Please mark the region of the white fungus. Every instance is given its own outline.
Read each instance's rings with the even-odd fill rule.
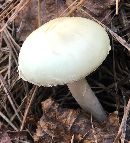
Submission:
[[[96,115],[92,109],[88,109],[87,105],[81,105],[82,104],[86,104],[90,101],[83,101],[86,103],[79,103],[80,101],[73,95],[79,93],[77,96],[79,96],[84,100],[89,100],[82,97],[87,96],[72,88],[73,83],[77,85],[78,80],[86,85],[87,81],[83,82],[84,78],[99,67],[105,59],[109,52],[110,48],[110,41],[107,33],[104,28],[97,23],[91,20],[85,18],[77,17],[62,17],[50,21],[45,24],[30,34],[24,42],[21,48],[19,56],[19,66],[18,68],[20,77],[25,80],[37,85],[42,86],[53,86],[67,84],[71,92],[74,97],[83,109],[87,110],[89,112],[100,121],[105,119],[106,116],[99,102],[92,91],[89,90],[89,93],[93,94],[91,98],[94,97],[94,101],[93,105],[88,106],[95,106],[96,103],[100,107],[94,107],[99,109],[100,114]],[[87,94],[85,88],[83,93]],[[71,90],[74,90],[74,94],[73,93]]]

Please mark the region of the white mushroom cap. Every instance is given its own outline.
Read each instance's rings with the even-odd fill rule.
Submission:
[[[59,84],[60,85],[71,82],[79,80],[83,78],[88,75],[101,65],[104,60],[108,54],[110,49],[110,41],[107,33],[104,28],[95,22],[91,20],[85,18],[77,17],[61,17],[63,18],[58,18],[50,21],[39,28],[30,34],[22,45],[19,56],[19,66],[18,68],[20,77],[34,84],[38,85],[47,86],[51,86]]]

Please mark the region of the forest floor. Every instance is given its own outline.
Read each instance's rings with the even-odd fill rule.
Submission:
[[[129,112],[130,108],[130,50],[130,0],[51,0],[0,0],[0,143],[31,143],[35,142],[40,143],[120,143],[130,143],[130,116]],[[104,27],[108,33],[111,40],[111,50],[106,59],[100,67],[90,75],[86,77],[88,82],[98,98],[108,115],[107,120],[102,123],[98,122],[89,115],[84,112],[79,106],[69,91],[66,85],[53,87],[38,87],[20,79],[18,73],[18,55],[23,42],[30,33],[41,25],[50,20],[62,16],[78,16],[88,18],[94,20]]]

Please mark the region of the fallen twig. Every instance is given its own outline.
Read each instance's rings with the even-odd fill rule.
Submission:
[[[0,111],[0,116],[12,127],[15,131],[19,131],[18,130],[10,120]]]
[[[95,21],[105,28],[112,36],[113,38],[114,36],[114,40],[115,39],[121,44],[128,50],[130,51],[130,45],[123,39],[117,34],[114,32],[109,28],[105,25],[95,18],[90,14],[86,12],[86,11],[81,8],[79,9],[86,14]]]
[[[126,123],[130,110],[130,98],[127,105],[127,106],[124,112],[124,113],[121,124],[119,128],[117,136],[115,138],[114,143],[118,143],[120,139],[122,134],[124,133],[124,129],[126,129]]]
[[[0,80],[5,92],[10,103],[12,107],[15,112],[15,113],[20,121],[21,121],[21,119],[14,104],[12,99],[10,90],[9,90],[5,81],[2,75],[0,73]]]
[[[25,121],[28,113],[33,100],[36,94],[36,92],[38,88],[37,86],[33,86],[32,90],[31,91],[32,95],[30,100],[29,101],[28,106],[27,104],[27,108],[25,108],[25,110],[22,123],[20,129],[21,132],[23,130]],[[32,94],[32,92],[33,92],[33,93]]]

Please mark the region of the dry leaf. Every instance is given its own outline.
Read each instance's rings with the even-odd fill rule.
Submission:
[[[7,133],[5,133],[1,135],[0,139],[0,143],[12,143],[10,138]]]
[[[105,143],[109,142],[109,143],[113,141],[116,134],[118,132],[119,124],[118,118],[113,114],[112,114],[109,116],[107,121],[102,124],[100,124],[94,120],[93,121],[91,124],[91,121],[90,116],[87,114],[83,112],[79,112],[79,110],[68,109],[60,107],[59,105],[50,99],[48,99],[42,103],[43,115],[39,122],[38,123],[36,132],[34,136],[34,139],[36,142],[49,143],[53,141],[54,142],[70,143],[72,136],[74,135],[73,143],[74,142],[84,141],[84,143],[93,143],[97,138],[97,141],[101,143]],[[92,125],[93,123],[94,128],[92,128]]]
[[[12,143],[10,138],[8,134],[5,130],[5,126],[0,122],[0,143]]]

